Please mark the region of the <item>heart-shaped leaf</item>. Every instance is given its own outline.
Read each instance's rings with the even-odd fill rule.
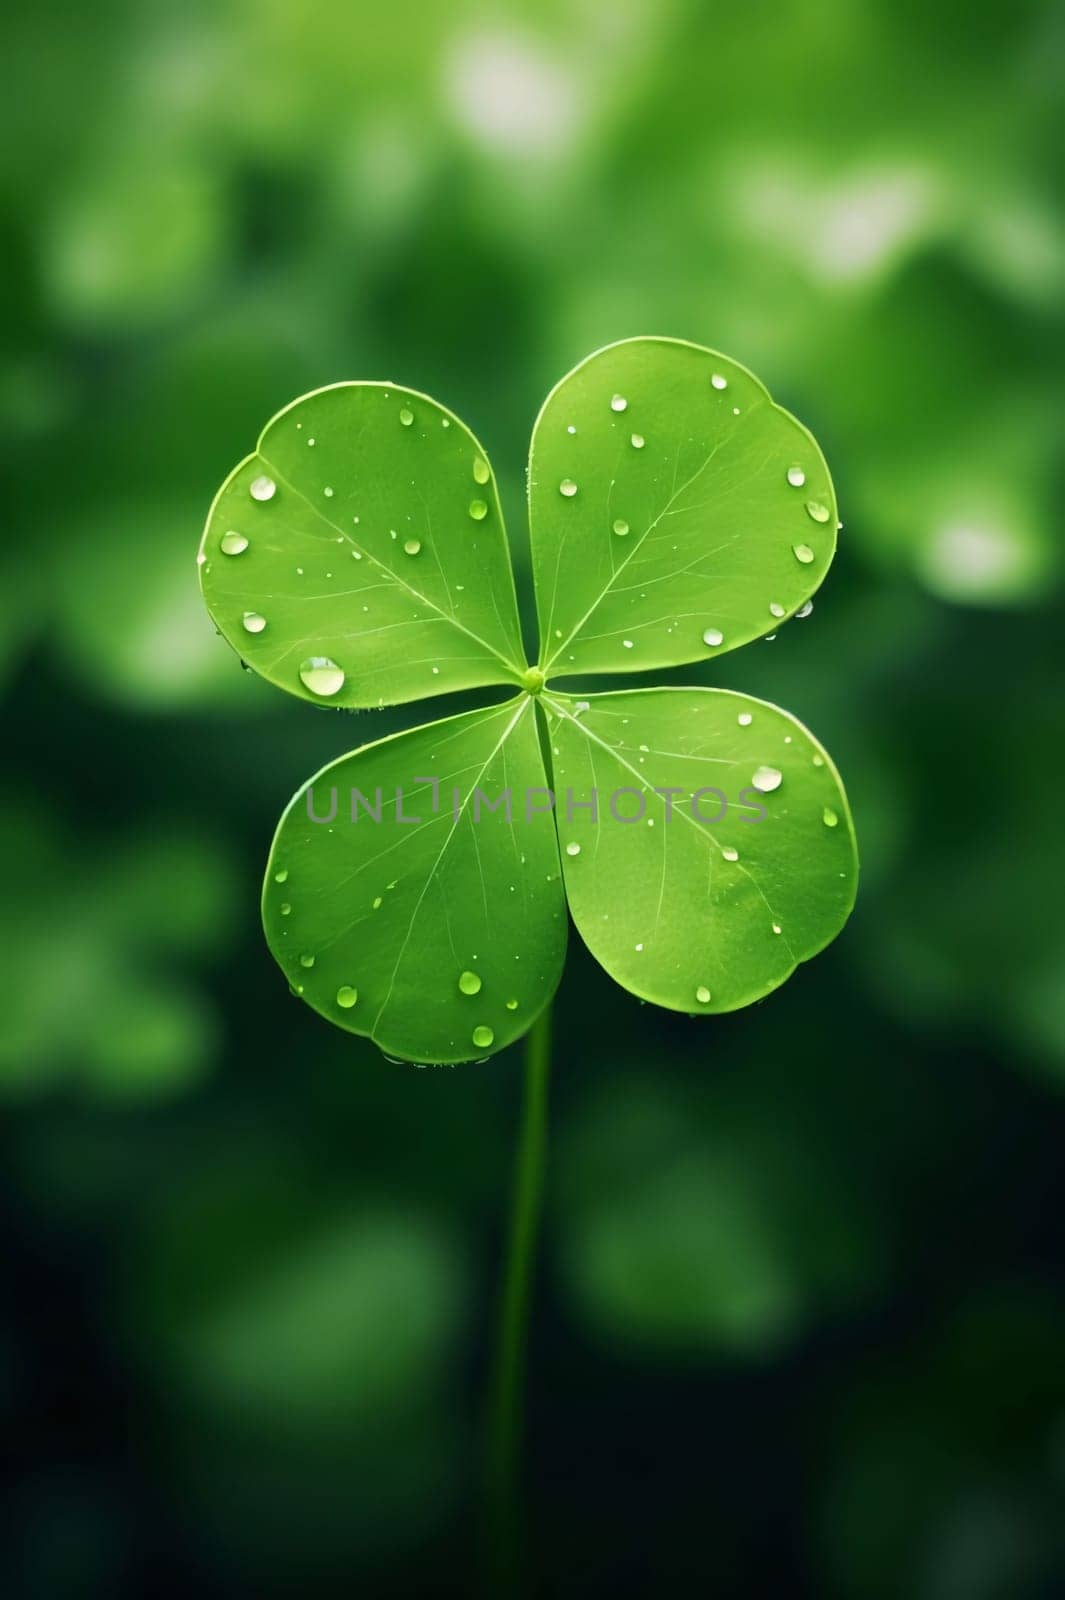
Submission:
[[[580,701],[552,693],[543,697],[549,717],[567,896],[575,923],[595,957],[623,987],[657,1004],[690,1013],[732,1011],[769,993],[838,933],[855,901],[857,864],[852,822],[839,777],[823,749],[793,716],[763,701],[718,689],[653,689],[615,692]]]
[[[429,398],[389,384],[343,383],[317,391],[288,406],[265,427],[257,448],[227,479],[211,508],[199,556],[203,595],[218,628],[243,658],[264,678],[310,701],[362,708],[397,703],[472,686],[521,682],[524,661],[512,574],[494,478],[481,445],[457,418]]]
[[[835,552],[837,507],[827,467],[813,438],[744,367],[702,347],[669,339],[635,339],[608,347],[584,361],[551,392],[536,423],[530,458],[530,527],[541,636],[541,663],[548,675],[618,672],[677,665],[724,653],[773,630],[817,589]]]
[[[556,988],[565,955],[566,923],[557,847],[531,697],[523,696],[499,706],[460,715],[368,745],[322,769],[294,798],[281,820],[269,860],[263,894],[264,925],[271,949],[295,991],[331,1022],[373,1039],[386,1053],[423,1062],[455,1062],[489,1054],[524,1033]]]

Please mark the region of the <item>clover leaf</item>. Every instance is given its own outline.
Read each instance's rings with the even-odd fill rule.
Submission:
[[[858,855],[839,773],[811,734],[782,709],[721,689],[636,689],[577,697],[554,687],[558,678],[665,667],[709,659],[774,630],[809,601],[833,557],[838,523],[832,480],[815,441],[743,367],[707,349],[672,339],[640,338],[610,346],[585,360],[551,392],[534,428],[529,473],[530,536],[541,644],[537,664],[527,665],[495,479],[483,449],[459,419],[427,397],[389,383],[343,383],[306,395],[278,414],[217,494],[198,555],[203,594],[216,625],[254,671],[316,705],[375,707],[473,687],[517,690],[504,701],[373,742],[329,764],[296,793],[278,827],[264,879],[263,918],[269,946],[295,992],[329,1020],[404,1059],[449,1063],[492,1054],[525,1033],[557,988],[566,952],[566,902],[588,947],[623,987],[662,1006],[695,1014],[731,1011],[768,993],[838,934],[855,900]]]

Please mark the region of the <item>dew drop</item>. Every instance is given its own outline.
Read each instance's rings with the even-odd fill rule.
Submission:
[[[634,642],[629,639],[622,640],[623,648],[629,649],[633,649]]]
[[[246,536],[235,530],[230,530],[222,535],[220,542],[220,548],[223,553],[229,556],[235,556],[244,552],[248,547],[249,542]]]
[[[798,619],[803,619],[809,616],[813,610],[813,600],[808,600],[799,608],[795,614]]]
[[[324,656],[313,656],[303,661],[299,668],[299,677],[304,686],[314,694],[323,697],[335,695],[343,687],[345,680],[345,673],[334,661]]]
[[[283,884],[287,881],[289,874],[287,869],[281,869],[274,874],[274,881],[279,884]]]
[[[467,970],[461,973],[458,980],[458,987],[463,994],[472,995],[479,993],[482,987],[482,980],[477,973]]]
[[[482,520],[486,517],[488,509],[487,503],[481,499],[475,499],[470,502],[469,509],[469,514],[472,519],[478,521]]]
[[[820,502],[811,500],[806,503],[806,510],[811,519],[820,524],[826,523],[830,520],[831,514],[829,508]]]
[[[718,646],[723,643],[724,637],[722,631],[716,628],[711,627],[704,630],[702,637],[705,644],[709,646]]]
[[[485,1048],[491,1045],[494,1041],[494,1031],[489,1027],[485,1025],[481,1025],[473,1029],[472,1036],[472,1042],[477,1046],[481,1048]]]
[[[793,552],[797,560],[803,564],[811,564],[815,559],[814,551],[807,544],[797,544],[793,546]]]
[[[273,498],[277,487],[275,481],[267,475],[259,475],[250,483],[249,490],[252,498],[259,502],[266,502]]]
[[[738,714],[737,721],[740,726],[750,726],[753,720],[751,712],[742,712]]]
[[[561,481],[559,487],[560,492],[563,496],[568,498],[576,495],[578,486],[574,480],[567,478]]]
[[[611,408],[614,412],[619,413],[623,412],[627,409],[628,403],[627,399],[623,396],[619,394],[615,394],[611,401]]]
[[[696,988],[695,995],[697,1002],[704,1005],[709,1003],[712,997],[711,992],[706,986],[701,985]]]
[[[304,969],[309,969],[314,967],[316,959],[313,954],[306,953],[299,956],[300,964]]]
[[[776,935],[781,934],[782,930],[781,925],[775,921],[772,925],[772,932]]]
[[[421,549],[421,541],[415,538],[412,538],[405,541],[403,546],[405,553],[411,556],[417,555]]]
[[[329,498],[334,497],[334,489],[330,486],[326,486],[323,491],[324,495]]]
[[[785,607],[775,602],[769,605],[770,614],[776,618],[782,618],[785,614]]]
[[[638,433],[631,434],[631,443],[634,448],[638,449],[642,449],[646,443],[644,436]]]
[[[782,774],[778,769],[764,765],[757,768],[751,779],[752,785],[762,793],[770,793],[777,789],[782,781]]]
[[[578,842],[572,841],[566,845],[566,854],[570,857],[575,857],[579,855],[581,851],[581,847]]]
[[[804,470],[800,467],[796,465],[788,468],[786,476],[788,484],[794,487],[802,487],[805,483],[806,479]]]
[[[249,634],[259,634],[266,628],[266,619],[258,613],[252,612],[245,612],[242,617],[242,625]]]
[[[822,819],[825,826],[832,828],[838,826],[838,815],[834,810],[826,806],[823,810]]]
[[[824,761],[821,755],[815,754],[812,759],[812,764],[816,767],[823,767]]]
[[[282,916],[290,916],[292,909],[291,903],[287,902],[282,902],[279,909]]]
[[[739,858],[738,850],[735,847],[729,846],[724,846],[721,851],[722,857],[729,862],[736,862]]]
[[[614,534],[620,537],[626,536],[630,531],[630,525],[626,520],[618,518],[612,524]]]
[[[519,1003],[517,998],[512,998],[505,1001],[506,1009],[513,1011],[517,1009]]]
[[[404,427],[408,427],[412,425],[414,420],[414,414],[409,408],[403,407],[399,413],[399,418],[400,422]]]
[[[711,385],[715,390],[722,391],[727,388],[727,380],[723,375],[715,373],[711,378]]]
[[[479,484],[484,484],[488,482],[490,478],[490,469],[487,462],[483,458],[477,457],[473,463],[473,476],[475,481]]]
[[[358,993],[356,989],[348,984],[338,988],[336,995],[336,1004],[344,1009],[349,1009],[355,1006],[358,998]]]

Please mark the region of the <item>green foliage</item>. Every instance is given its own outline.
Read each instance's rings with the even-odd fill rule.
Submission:
[[[610,347],[578,366],[551,393],[534,428],[530,464],[530,522],[543,666],[556,674],[629,671],[677,665],[724,653],[774,630],[775,622],[793,614],[818,587],[835,553],[837,516],[832,485],[824,459],[810,435],[738,364],[694,345],[639,338]],[[559,484],[576,484],[572,495],[559,494]]]
[[[340,384],[297,401],[270,422],[255,451],[226,481],[211,510],[202,549],[203,594],[220,630],[261,676],[313,702],[354,707],[383,706],[467,687],[521,681],[522,650],[513,581],[494,481],[480,444],[451,414],[423,396],[380,384]],[[320,660],[344,664],[341,680],[303,664]]]
[[[118,1105],[160,1100],[188,1090],[212,1063],[218,1040],[212,1006],[189,981],[184,966],[213,952],[230,932],[234,899],[233,875],[225,855],[208,842],[184,832],[161,828],[151,837],[132,838],[86,850],[61,837],[53,821],[28,804],[5,802],[0,819],[9,837],[17,831],[22,844],[9,863],[8,882],[21,907],[18,938],[10,940],[6,958],[10,989],[0,1022],[0,1095],[17,1100],[74,1080],[92,1098]]]
[[[479,809],[475,789],[490,799],[509,786],[517,793],[546,786],[531,697],[525,695],[494,708],[465,714],[371,744],[329,766],[295,796],[278,829],[264,884],[263,917],[270,946],[295,991],[330,1020],[371,1035],[386,1053],[426,1061],[460,1060],[501,1048],[523,1033],[557,987],[565,956],[566,923],[554,824],[546,809],[530,819]],[[347,808],[353,787],[371,801],[381,792],[381,823],[363,813],[355,826]],[[340,806],[335,827],[310,820],[306,795],[320,817],[334,789]],[[438,783],[442,807],[433,818],[429,778]],[[393,796],[397,785],[406,788],[401,808]]]
[[[786,1065],[765,1070],[760,1061],[751,1072],[686,1078],[680,1084],[618,1064],[609,1081],[586,1094],[569,1121],[556,1180],[564,1286],[598,1341],[651,1361],[664,1356],[764,1359],[797,1340],[821,1317],[874,1298],[884,1255],[855,1184],[834,1167],[789,1103]],[[763,1116],[767,1096],[783,1115]]]
[[[856,892],[857,860],[842,784],[813,737],[793,717],[760,700],[722,690],[654,689],[601,695],[582,702],[546,695],[557,789],[573,792],[573,821],[563,824],[565,888],[575,922],[588,946],[610,974],[634,994],[680,1011],[727,1012],[761,998],[834,937],[849,913]],[[595,823],[585,806],[593,792],[616,800],[616,813]],[[763,794],[757,783],[777,785]]]
[[[313,703],[366,708],[474,686],[521,685],[518,698],[367,745],[327,767],[295,795],[277,831],[264,885],[263,919],[270,946],[294,991],[330,1020],[406,1059],[455,1062],[495,1052],[523,1034],[557,987],[566,947],[557,826],[564,827],[565,886],[579,931],[610,973],[631,992],[683,1012],[728,1012],[768,993],[837,934],[853,904],[858,869],[853,830],[839,775],[805,728],[772,705],[722,691],[639,691],[584,700],[543,692],[550,759],[542,758],[533,704],[552,678],[581,670],[613,672],[702,660],[767,633],[806,604],[833,559],[837,522],[831,479],[813,439],[741,366],[680,340],[633,339],[592,355],[553,390],[534,428],[529,479],[533,566],[542,641],[540,663],[526,668],[498,496],[485,452],[457,418],[425,397],[389,384],[335,384],[286,407],[222,486],[209,515],[199,557],[204,598],[219,629],[263,678]]]

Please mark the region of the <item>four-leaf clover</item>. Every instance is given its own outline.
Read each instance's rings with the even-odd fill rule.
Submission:
[[[854,903],[858,862],[848,804],[836,768],[808,731],[783,709],[724,689],[645,688],[576,696],[557,687],[558,679],[671,667],[719,655],[770,632],[805,606],[834,556],[838,514],[828,469],[812,436],[739,364],[681,340],[638,338],[607,347],[578,366],[550,394],[534,427],[527,492],[541,652],[527,665],[494,473],[480,444],[458,418],[429,398],[391,383],[342,383],[308,394],[279,413],[221,488],[210,511],[199,558],[203,594],[218,628],[257,673],[314,704],[367,709],[480,686],[512,691],[500,702],[373,742],[329,764],[295,795],[279,824],[266,871],[262,912],[269,946],[296,993],[331,1021],[401,1058],[444,1064],[492,1054],[523,1034],[554,993],[564,964],[568,907],[592,954],[633,995],[688,1014],[731,1011],[769,993],[837,934]]]

